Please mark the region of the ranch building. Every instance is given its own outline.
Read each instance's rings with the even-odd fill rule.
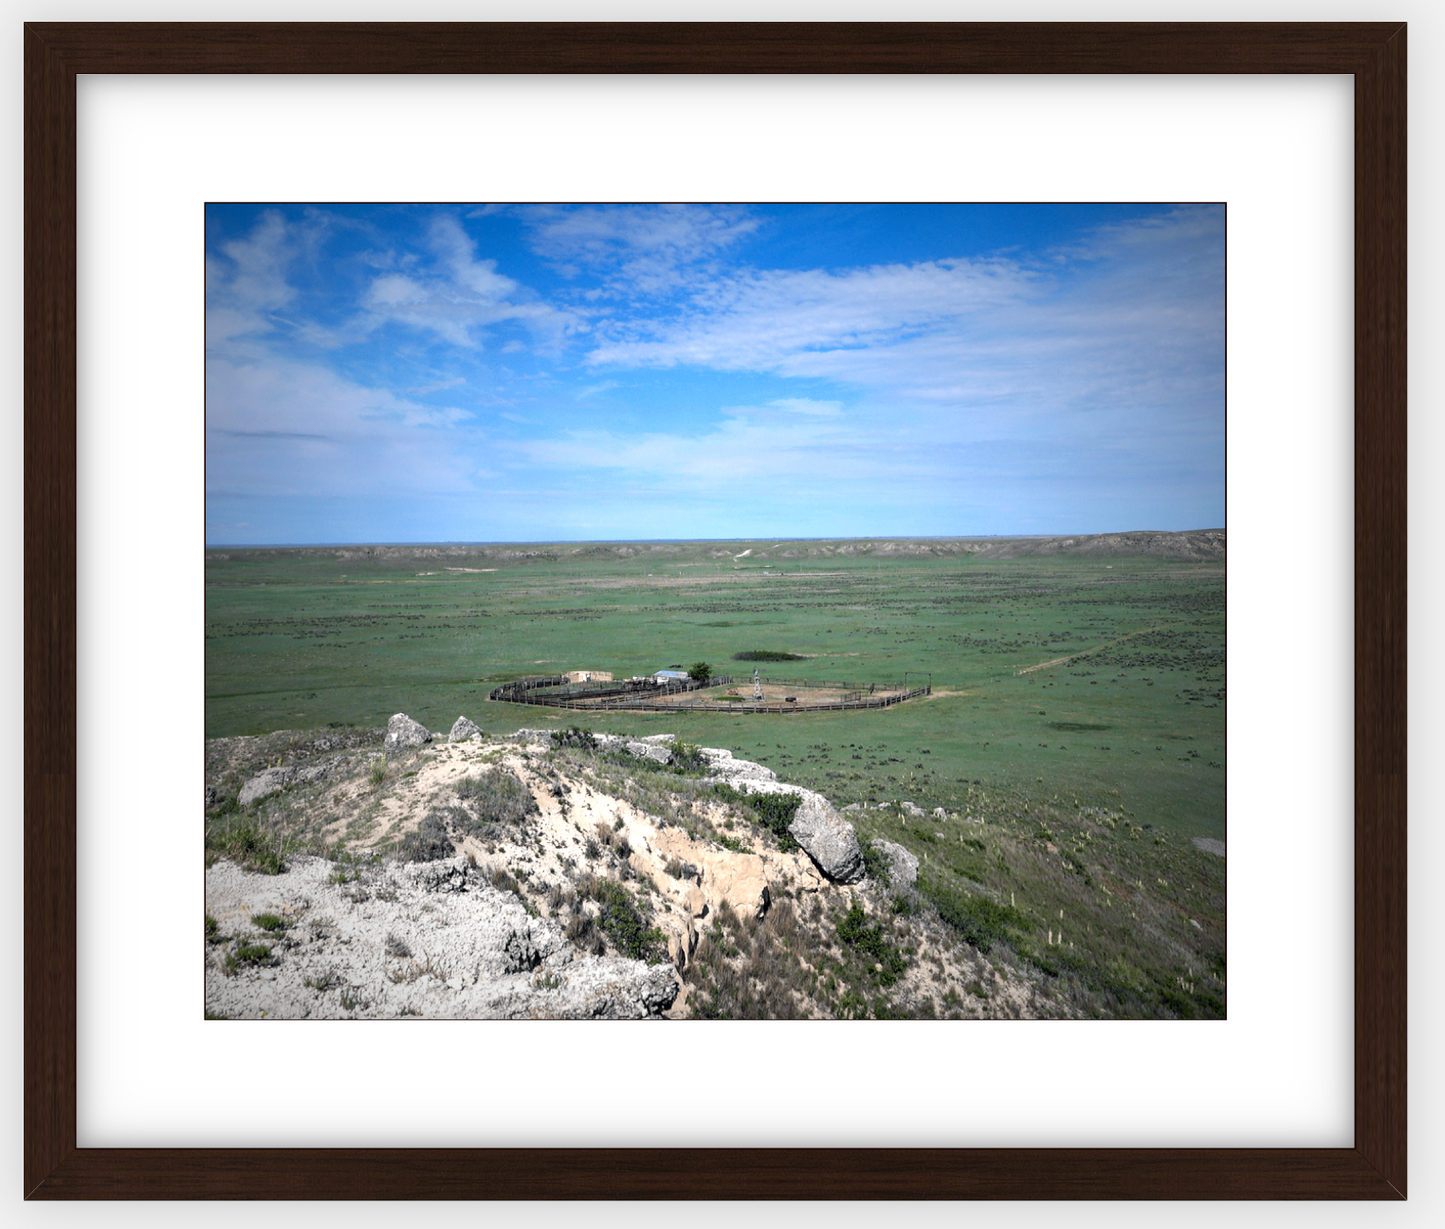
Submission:
[[[613,682],[613,676],[611,672],[594,670],[574,670],[566,672],[564,676],[567,682],[571,684],[579,684],[593,682]]]

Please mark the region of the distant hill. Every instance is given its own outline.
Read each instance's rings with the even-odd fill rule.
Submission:
[[[1122,533],[1043,538],[1008,539],[986,543],[978,553],[981,557],[1003,559],[1044,555],[1078,555],[1147,557],[1193,561],[1225,561],[1227,552],[1226,529],[1208,529],[1181,532],[1135,531]]]
[[[384,568],[430,567],[439,571],[463,572],[470,569],[569,560],[585,561],[628,560],[672,566],[694,562],[731,563],[754,567],[772,560],[873,557],[888,558],[974,556],[1002,560],[1038,556],[1089,555],[1101,557],[1144,557],[1186,561],[1226,561],[1226,532],[1223,528],[1176,532],[1143,531],[1090,535],[1025,537],[953,538],[759,539],[740,541],[495,544],[417,544],[207,548],[207,559],[213,562],[319,558]]]

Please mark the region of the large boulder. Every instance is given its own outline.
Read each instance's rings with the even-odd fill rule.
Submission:
[[[826,877],[834,882],[848,884],[859,882],[866,876],[862,851],[853,828],[826,799],[808,791],[799,806],[788,830]]]
[[[896,887],[911,887],[916,883],[919,864],[919,858],[901,845],[885,840],[875,840],[874,848],[885,855],[889,861],[888,875],[890,882]]]
[[[427,744],[432,740],[432,734],[426,727],[403,713],[396,713],[389,718],[384,745],[385,754],[391,755]]]
[[[655,741],[638,739],[627,742],[626,748],[634,757],[645,758],[663,764],[667,764],[673,759],[673,753],[669,746]]]
[[[475,723],[465,716],[459,716],[451,728],[449,736],[449,742],[459,742],[479,736],[481,732],[480,728]]]

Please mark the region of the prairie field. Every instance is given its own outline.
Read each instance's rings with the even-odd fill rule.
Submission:
[[[462,713],[488,733],[577,726],[621,734],[673,733],[690,743],[727,748],[847,807],[860,837],[886,837],[918,854],[921,901],[976,945],[1006,944],[1085,1015],[1221,1016],[1225,1013],[1226,566],[1218,561],[1148,555],[1002,552],[951,542],[758,542],[213,549],[206,552],[206,737],[342,726],[379,727],[396,711],[443,731]],[[931,684],[932,693],[885,709],[796,714],[577,712],[488,701],[493,686],[523,675],[596,668],[622,678],[700,661],[749,684],[755,663],[766,677],[822,682]],[[737,653],[793,654],[796,660],[735,661]]]

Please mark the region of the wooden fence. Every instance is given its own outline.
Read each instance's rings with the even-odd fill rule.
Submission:
[[[722,706],[715,703],[686,702],[663,704],[652,701],[650,697],[621,696],[614,699],[596,700],[565,698],[556,693],[538,696],[527,692],[520,693],[522,698],[492,694],[491,698],[576,711],[634,711],[672,713],[703,711],[715,713],[764,713],[777,714],[877,708],[884,708],[931,692],[931,686],[921,686],[909,690],[899,691],[883,696],[869,696],[825,702],[769,703],[733,703]],[[699,690],[693,687],[681,690]]]

